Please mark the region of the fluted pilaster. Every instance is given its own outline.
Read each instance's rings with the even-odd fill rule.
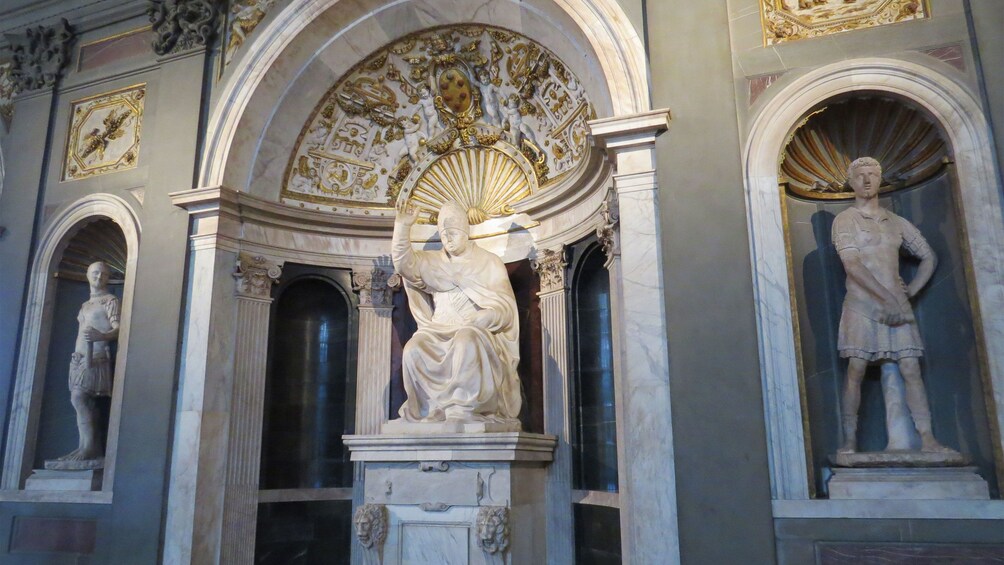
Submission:
[[[379,434],[381,425],[389,419],[391,356],[393,293],[401,284],[400,276],[377,267],[353,271],[353,288],[359,293],[359,317],[358,362],[356,393],[356,434]]]
[[[254,562],[254,544],[257,514],[265,382],[266,377],[271,286],[281,275],[281,266],[262,257],[241,253],[238,260],[237,281],[237,307],[234,375],[226,476],[226,487],[221,552],[221,563],[241,564]]]
[[[568,410],[570,405],[568,396],[570,372],[568,352],[567,291],[566,277],[567,271],[566,251],[563,245],[557,249],[540,249],[532,265],[540,278],[540,307],[544,354],[543,377],[544,381],[545,433],[557,436],[558,443],[553,462],[548,468],[545,482],[547,513],[546,536],[548,563],[571,563],[574,554],[571,491],[571,454]]]

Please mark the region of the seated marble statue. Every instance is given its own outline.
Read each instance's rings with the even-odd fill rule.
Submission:
[[[406,422],[437,422],[456,424],[483,422],[508,424],[518,429],[521,395],[517,366],[519,358],[517,309],[514,295],[503,260],[469,241],[469,224],[465,209],[454,203],[446,203],[438,213],[438,228],[443,248],[436,251],[415,251],[410,242],[410,231],[417,218],[417,210],[407,203],[399,207],[394,229],[392,255],[395,268],[403,279],[411,311],[419,328],[403,349],[403,377],[407,398],[398,415]]]

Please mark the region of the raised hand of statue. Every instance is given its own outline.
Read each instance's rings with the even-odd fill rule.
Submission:
[[[397,210],[396,221],[406,226],[411,226],[416,223],[418,216],[418,210],[416,206],[410,202],[406,201],[398,205]]]

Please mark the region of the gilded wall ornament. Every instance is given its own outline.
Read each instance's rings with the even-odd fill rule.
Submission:
[[[927,0],[760,0],[762,28],[765,46],[793,40],[816,37],[829,34],[930,17],[930,10]]]
[[[595,116],[580,81],[552,53],[527,38],[507,30],[481,25],[461,25],[435,28],[404,37],[370,55],[339,80],[323,98],[302,131],[288,165],[281,193],[282,202],[306,208],[343,212],[393,209],[398,198],[408,198],[423,211],[420,222],[431,223],[441,203],[458,197],[470,206],[472,225],[511,212],[510,205],[572,172],[588,152],[587,120]],[[445,187],[471,185],[470,194],[450,195]]]
[[[856,156],[873,155],[884,164],[881,193],[916,185],[939,173],[950,158],[947,146],[936,127],[919,111],[899,101],[874,97],[856,97],[832,103],[811,113],[796,127],[784,149],[779,167],[779,177],[790,192],[800,197],[814,199],[851,199],[855,196],[847,181],[847,167]]]
[[[154,50],[159,56],[192,48],[208,46],[215,37],[220,24],[222,0],[151,0],[147,11],[156,37],[153,43]]]
[[[62,181],[76,180],[136,168],[138,160],[146,84],[136,86],[76,101],[71,106],[71,119],[63,170]]]
[[[0,122],[3,126],[5,131],[9,131],[13,118],[14,107],[13,100],[17,93],[17,88],[12,76],[12,63],[0,64]]]
[[[11,76],[18,91],[27,91],[53,87],[60,78],[68,62],[69,50],[75,38],[75,32],[65,19],[61,19],[59,23],[49,27],[40,26],[26,29],[24,35],[7,34],[12,50],[12,63]]]
[[[263,19],[274,5],[275,0],[236,0],[231,3],[227,17],[227,35],[224,59],[224,64],[229,65],[237,51]]]

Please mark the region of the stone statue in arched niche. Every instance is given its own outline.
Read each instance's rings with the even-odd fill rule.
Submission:
[[[929,281],[937,265],[937,257],[918,229],[907,220],[881,207],[878,198],[882,177],[881,164],[871,157],[862,157],[851,163],[848,169],[848,183],[856,195],[854,204],[835,217],[831,237],[846,273],[846,293],[840,319],[837,348],[848,363],[841,403],[841,420],[844,440],[835,457],[836,464],[845,466],[911,462],[937,464],[962,463],[961,455],[939,443],[933,434],[930,407],[922,378],[920,361],[924,347],[910,301]],[[868,365],[874,363],[882,364],[883,372],[898,370],[904,380],[906,401],[912,421],[921,439],[921,455],[891,458],[885,455],[857,454],[858,413],[861,401],[861,383]],[[920,260],[916,275],[907,285],[900,276],[899,257],[902,251]],[[896,444],[895,431],[890,429],[890,444]]]
[[[98,261],[89,265],[86,276],[90,289],[90,297],[81,307],[77,317],[79,325],[76,340],[69,367],[69,386],[72,404],[75,410],[78,435],[78,447],[70,453],[45,463],[46,469],[67,470],[95,469],[102,468],[104,463],[102,442],[99,436],[99,411],[96,401],[96,397],[112,395],[112,343],[118,339],[120,319],[120,301],[107,289],[111,270],[105,262]]]

